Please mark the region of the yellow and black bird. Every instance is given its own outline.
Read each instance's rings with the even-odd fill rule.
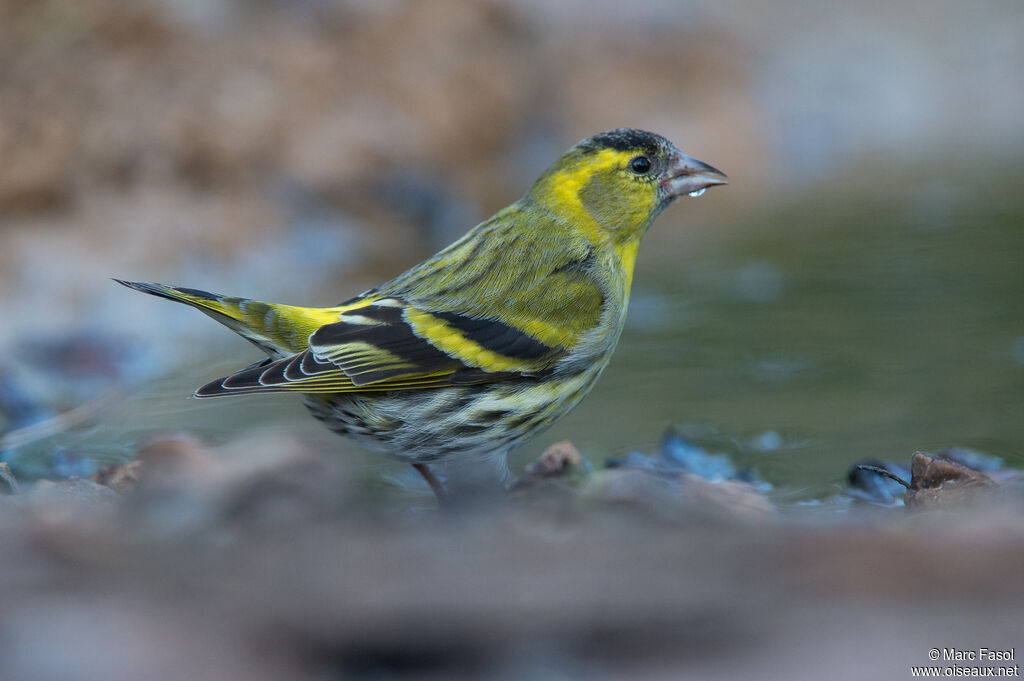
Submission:
[[[540,176],[524,197],[495,214],[439,253],[389,281],[334,307],[321,308],[294,307],[151,283],[119,282],[134,289],[194,306],[258,346],[269,356],[263,361],[200,387],[194,395],[201,398],[288,391],[301,394],[308,409],[332,430],[352,437],[371,448],[413,464],[440,497],[444,493],[427,464],[455,457],[504,462],[505,453],[567,414],[591,389],[612,356],[623,328],[639,241],[654,219],[676,198],[728,182],[723,172],[685,155],[662,136],[633,129],[619,129],[589,137],[571,148]]]

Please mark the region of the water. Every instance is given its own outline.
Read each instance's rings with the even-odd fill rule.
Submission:
[[[569,436],[594,458],[631,449],[653,450],[662,430],[670,423],[681,424],[797,496],[827,495],[841,483],[850,465],[863,457],[905,460],[915,451],[962,446],[1002,456],[1014,467],[1024,464],[1024,364],[1020,357],[1024,327],[1024,203],[1013,188],[980,182],[972,187],[928,184],[885,193],[867,191],[843,197],[823,193],[759,217],[759,223],[692,257],[683,243],[674,262],[662,247],[645,260],[642,248],[631,317],[617,354],[592,396],[547,440]]]
[[[854,462],[865,457],[906,461],[913,451],[961,446],[1000,456],[1015,467],[1024,464],[1024,203],[1013,187],[979,183],[972,187],[926,184],[887,192],[818,193],[784,207],[753,214],[722,227],[723,239],[706,238],[698,249],[686,239],[641,249],[629,323],[613,361],[593,393],[564,421],[513,456],[513,467],[524,465],[553,441],[570,438],[596,464],[631,451],[654,451],[665,429],[673,424],[715,453],[729,454],[737,466],[751,467],[783,494],[798,498],[831,495]],[[61,462],[82,466],[80,456],[106,463],[131,456],[141,442],[159,431],[188,430],[211,442],[229,442],[254,429],[295,429],[351,455],[357,446],[327,432],[310,419],[295,398],[285,395],[204,401],[186,399],[195,386],[256,359],[251,347],[210,323],[210,344],[196,344],[193,361],[151,381],[88,426],[37,444],[35,457],[52,456],[54,445],[61,447]],[[685,210],[673,210],[660,219],[655,230],[685,236]]]

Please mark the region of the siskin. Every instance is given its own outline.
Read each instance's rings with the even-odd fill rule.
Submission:
[[[267,359],[196,389],[199,398],[288,391],[300,394],[313,415],[333,431],[352,437],[370,448],[413,464],[442,499],[445,491],[427,464],[453,459],[497,462],[503,472],[506,453],[566,415],[591,389],[611,357],[623,328],[639,241],[654,219],[676,198],[728,182],[721,171],[681,153],[670,141],[652,133],[620,128],[590,137],[571,148],[540,176],[523,198],[503,209],[440,252],[389,281],[332,308],[304,308],[217,295],[194,289],[116,280],[131,288],[196,307],[267,352]]]

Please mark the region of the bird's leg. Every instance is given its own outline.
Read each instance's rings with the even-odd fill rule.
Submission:
[[[412,463],[413,468],[419,472],[435,494],[439,502],[443,503],[447,496],[441,483],[427,465],[423,463]]]

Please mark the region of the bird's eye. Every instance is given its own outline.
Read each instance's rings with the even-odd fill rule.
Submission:
[[[642,155],[634,157],[630,162],[629,167],[631,171],[639,175],[645,174],[650,171],[652,165],[650,159],[645,156]]]

